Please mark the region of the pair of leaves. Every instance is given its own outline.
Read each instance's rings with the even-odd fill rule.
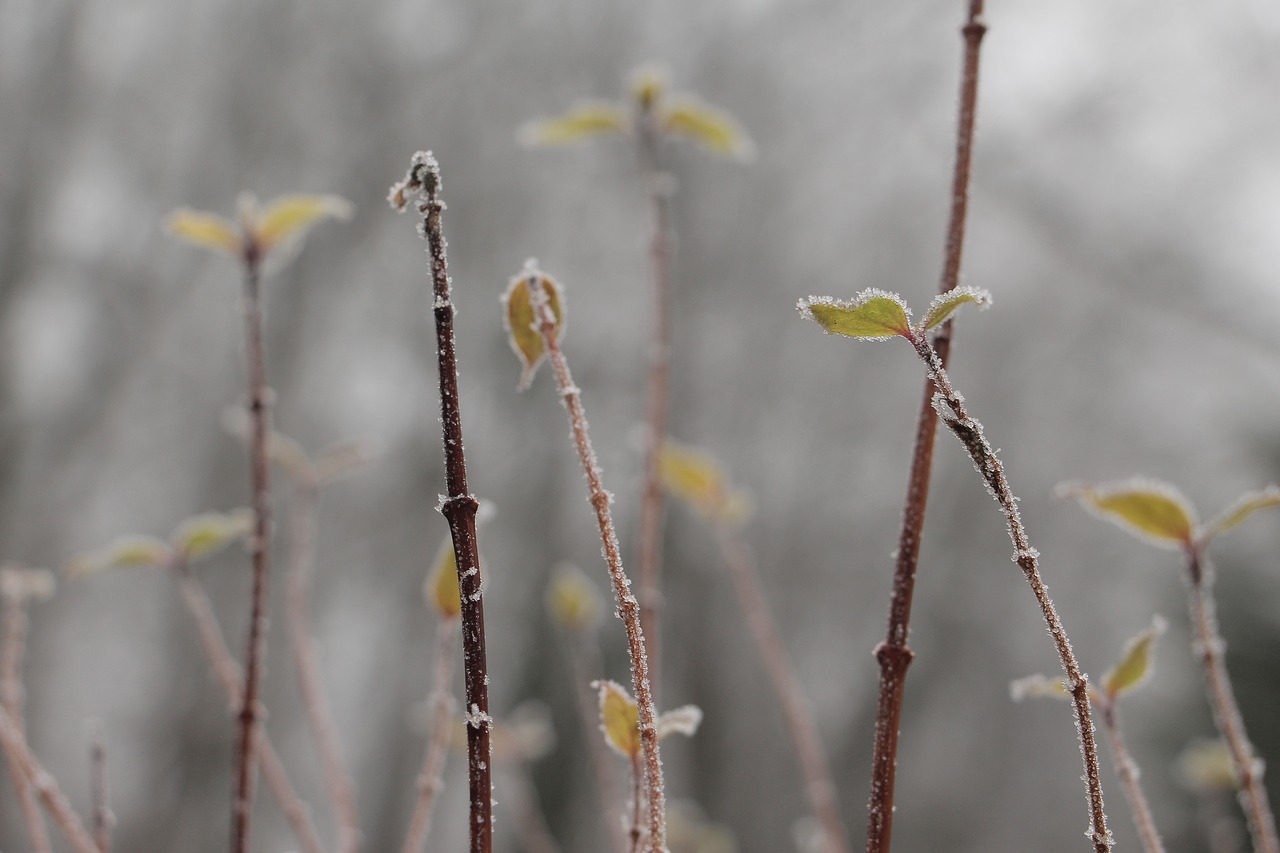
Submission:
[[[1101,683],[1102,692],[1101,697],[1106,703],[1112,703],[1120,696],[1130,692],[1142,684],[1149,676],[1151,670],[1155,643],[1167,628],[1164,618],[1156,616],[1149,627],[1126,643],[1119,660],[1103,677]],[[1015,702],[1035,698],[1067,699],[1071,696],[1063,679],[1037,674],[1013,682],[1010,686],[1010,693]],[[1090,688],[1091,694],[1096,701],[1100,697]]]
[[[76,556],[68,566],[71,576],[84,576],[114,569],[131,568],[168,568],[178,559],[193,561],[209,557],[236,541],[246,538],[252,531],[253,517],[249,509],[238,509],[227,513],[214,512],[197,515],[184,520],[175,528],[168,541],[153,536],[141,535],[122,536],[101,549]]]
[[[262,208],[252,194],[242,194],[238,201],[238,225],[216,214],[183,208],[174,211],[165,220],[165,229],[173,236],[202,247],[244,258],[254,255],[261,256],[303,235],[307,230],[326,218],[349,219],[353,211],[352,204],[335,195],[289,195],[278,197]]]
[[[553,319],[554,336],[557,343],[562,339],[565,329],[565,312],[561,287],[552,277],[540,271],[535,261],[530,259],[520,274],[512,278],[502,297],[504,312],[504,323],[509,343],[522,365],[522,371],[517,390],[524,390],[528,388],[538,367],[547,356],[546,340],[542,329],[544,316],[541,309],[544,304],[549,308]]]
[[[705,452],[667,439],[661,447],[659,457],[660,478],[668,492],[693,508],[705,517],[717,522],[736,524],[745,520],[750,514],[750,498],[745,492],[733,489],[725,471],[718,461]]]
[[[911,312],[900,295],[875,288],[865,289],[848,301],[822,296],[811,296],[798,302],[797,308],[803,316],[816,322],[829,334],[837,334],[863,340],[880,341],[899,336],[914,342],[943,323],[963,304],[973,304],[983,310],[991,304],[991,296],[986,290],[965,286],[959,286],[934,298],[923,320],[917,326],[911,323]]]
[[[687,139],[712,153],[746,162],[755,157],[755,147],[749,136],[732,115],[708,104],[699,97],[688,93],[667,94],[666,77],[661,72],[650,68],[634,72],[630,86],[630,104],[595,100],[580,101],[559,116],[527,122],[517,133],[518,140],[526,146],[551,146],[569,144],[596,137],[630,135],[635,132],[633,114],[653,122],[653,127],[661,136]]]
[[[602,730],[609,746],[624,756],[634,759],[640,755],[642,747],[639,725],[638,705],[623,686],[611,680],[602,680],[591,683],[598,693]],[[702,712],[696,705],[686,705],[659,715],[656,723],[658,740],[675,733],[691,736],[696,733],[702,719]]]
[[[1096,515],[1159,547],[1188,550],[1202,548],[1214,537],[1237,526],[1259,509],[1280,506],[1280,489],[1273,485],[1258,491],[1244,494],[1208,525],[1199,525],[1194,507],[1175,487],[1159,481],[1143,479],[1135,479],[1130,481],[1092,486],[1065,484],[1059,488],[1059,493],[1076,497],[1084,507]]]

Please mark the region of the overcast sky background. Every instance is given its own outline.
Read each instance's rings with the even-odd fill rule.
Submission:
[[[493,710],[500,719],[527,701],[542,702],[557,738],[550,754],[528,765],[527,784],[563,851],[601,850],[604,839],[563,643],[540,604],[552,566],[571,560],[607,590],[593,521],[549,376],[517,395],[518,367],[503,338],[498,296],[529,255],[565,283],[571,320],[565,346],[583,393],[629,563],[634,561],[647,326],[646,209],[632,148],[622,139],[545,152],[519,148],[515,128],[584,97],[619,98],[634,66],[660,62],[673,83],[733,112],[756,140],[758,161],[741,166],[674,143],[663,155],[677,181],[672,434],[712,451],[754,495],[757,513],[744,528],[827,745],[854,848],[863,836],[876,684],[873,648],[882,632],[922,370],[907,347],[827,338],[794,313],[797,297],[883,287],[926,305],[941,269],[961,42],[959,1],[538,2],[7,0],[0,20],[0,557],[53,569],[125,532],[164,535],[189,514],[247,504],[247,461],[219,416],[243,394],[238,274],[233,262],[166,239],[159,224],[178,205],[232,214],[237,193],[338,192],[357,206],[352,222],[318,227],[295,262],[268,280],[268,375],[278,397],[274,423],[313,451],[356,436],[381,448],[377,462],[324,495],[313,620],[370,851],[398,849],[423,745],[412,710],[427,692],[435,618],[420,602],[421,579],[447,528],[432,508],[443,487],[426,257],[409,218],[394,216],[383,199],[417,149],[434,148],[444,171],[471,487],[499,510],[483,533]],[[964,281],[993,291],[995,307],[958,321],[952,375],[1001,453],[1082,666],[1098,675],[1157,611],[1170,619],[1152,682],[1122,709],[1169,851],[1205,850],[1204,809],[1236,815],[1231,800],[1201,805],[1176,779],[1176,755],[1213,728],[1190,654],[1177,554],[1153,550],[1052,495],[1056,483],[1147,475],[1178,483],[1208,517],[1241,493],[1280,479],[1280,6],[1264,0],[1211,4],[1120,0],[1035,4],[990,0]],[[1085,850],[1086,810],[1068,707],[1009,702],[1008,681],[1058,664],[996,512],[958,443],[941,434],[917,591],[894,832],[898,850]],[[103,721],[121,851],[216,851],[226,847],[233,726],[171,579],[143,570],[61,582],[54,600],[35,606],[27,677],[30,741],[80,809],[87,810],[86,719]],[[663,702],[703,707],[703,731],[664,752],[670,793],[731,830],[743,851],[789,851],[806,804],[781,720],[705,524],[675,505],[667,521],[668,614]],[[1264,756],[1280,757],[1280,524],[1263,515],[1215,545],[1224,629],[1249,731]],[[267,697],[270,730],[326,835],[331,829],[275,597]],[[234,548],[199,569],[234,650],[242,649],[249,587],[245,555]],[[460,849],[466,834],[464,761],[452,757],[430,849]],[[498,850],[518,850],[519,774],[498,774]],[[266,789],[258,797],[255,850],[295,849]],[[1119,850],[1138,844],[1104,745],[1104,783]],[[0,787],[0,849],[29,850],[7,775]],[[607,677],[628,680],[621,624],[608,618],[598,631]],[[277,563],[283,565],[289,493],[278,489]]]

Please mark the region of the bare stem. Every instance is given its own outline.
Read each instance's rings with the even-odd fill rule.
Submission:
[[[1097,702],[1100,718],[1109,741],[1113,755],[1114,767],[1132,812],[1144,853],[1164,853],[1164,847],[1158,831],[1148,802],[1140,782],[1140,772],[1124,742],[1116,708],[1113,701]]]
[[[24,706],[25,693],[22,682],[22,666],[25,653],[29,621],[26,609],[26,596],[16,591],[4,596],[4,624],[3,645],[0,649],[0,703],[18,732],[25,737]],[[51,841],[36,799],[26,777],[17,764],[11,762],[10,771],[34,853],[52,853]]]
[[[925,334],[921,332],[912,336],[911,341],[926,366],[938,392],[934,399],[934,408],[951,431],[960,439],[1004,514],[1010,538],[1015,548],[1014,559],[1022,570],[1034,593],[1064,669],[1068,691],[1071,695],[1081,747],[1088,793],[1090,821],[1087,833],[1097,853],[1108,853],[1113,842],[1106,821],[1094,728],[1091,715],[1087,677],[1080,670],[1067,635],[1039,573],[1039,553],[1031,546],[1017,508],[1017,501],[1008,484],[1001,461],[983,433],[982,425],[969,416],[962,397],[955,391],[936,351]]]
[[[55,824],[62,832],[76,853],[98,853],[98,848],[82,821],[54,779],[32,753],[22,733],[8,713],[0,707],[0,744],[12,765],[17,767],[47,809]]]
[[[657,716],[649,679],[649,664],[640,617],[640,608],[624,569],[610,509],[611,496],[602,486],[600,469],[589,437],[580,391],[574,383],[567,362],[556,340],[556,321],[543,289],[535,280],[529,287],[532,304],[555,374],[562,401],[568,413],[575,445],[589,487],[589,500],[595,511],[617,605],[616,613],[624,622],[631,662],[632,680],[638,709],[639,727],[644,764],[643,776],[648,805],[648,830],[647,849],[655,853],[665,853],[665,798],[656,724]]]
[[[260,295],[260,259],[252,246],[245,254],[244,314],[251,430],[251,484],[254,525],[250,545],[252,568],[252,591],[243,702],[239,712],[236,787],[232,808],[232,853],[248,853],[250,824],[257,756],[257,736],[261,711],[259,704],[260,687],[265,666],[269,585],[269,551],[270,525],[268,441],[269,418],[263,335],[263,320]]]
[[[296,482],[291,523],[290,559],[286,579],[286,619],[306,715],[315,740],[336,825],[339,853],[355,853],[360,849],[361,837],[355,797],[351,779],[345,768],[333,715],[322,685],[322,677],[314,640],[309,626],[308,607],[311,577],[314,570],[315,536],[319,497],[319,484],[315,482]]]
[[[493,723],[489,711],[483,604],[476,534],[477,500],[468,490],[459,401],[455,338],[453,326],[454,311],[441,220],[445,205],[440,197],[441,179],[438,161],[429,151],[416,153],[405,181],[393,188],[392,198],[403,206],[408,191],[422,196],[417,208],[423,219],[421,232],[428,243],[431,260],[447,497],[438,507],[448,521],[455,554],[460,590],[469,772],[470,828],[470,853],[488,853],[492,848],[492,797],[490,736]]]
[[[651,662],[651,677],[656,692],[660,685],[663,598],[662,589],[662,533],[665,495],[661,485],[659,460],[661,447],[667,433],[670,361],[671,243],[670,201],[672,178],[660,168],[658,157],[659,132],[655,125],[656,118],[651,108],[643,111],[639,121],[639,143],[642,174],[649,194],[651,229],[649,250],[650,272],[654,299],[652,325],[648,356],[649,366],[646,399],[645,461],[638,546],[640,619],[648,639]]]
[[[430,733],[417,783],[418,795],[402,849],[403,853],[420,853],[429,832],[432,813],[437,795],[442,787],[443,772],[448,753],[449,725],[454,703],[450,686],[453,676],[453,659],[456,642],[458,622],[455,618],[440,621],[437,627],[436,654],[430,697]]]
[[[931,380],[926,380],[917,426],[896,558],[886,640],[877,647],[876,656],[880,666],[879,693],[867,827],[867,853],[886,853],[890,849],[898,746],[906,672],[915,654],[908,645],[909,625],[921,536],[927,503],[937,422],[931,403],[935,389]],[[986,27],[983,21],[983,0],[969,0],[968,16],[962,31],[965,45],[961,80],[949,221],[939,293],[949,291],[958,284],[964,245],[978,89],[980,49]],[[935,338],[935,347],[944,368],[948,362],[953,324],[948,319]]]
[[[778,700],[803,773],[810,807],[822,828],[824,848],[829,853],[848,853],[849,845],[845,829],[840,817],[836,790],[809,705],[777,628],[746,545],[739,535],[726,528],[721,528],[719,539],[724,561],[752,636]]]
[[[599,677],[602,669],[598,651],[593,643],[580,632],[574,632],[568,639],[570,661],[578,710],[596,779],[597,797],[607,833],[615,853],[627,853],[628,847],[620,817],[614,811],[620,803],[614,770],[599,732],[597,702],[594,693],[588,688],[592,681]]]
[[[92,818],[93,832],[97,848],[102,853],[111,853],[111,830],[116,820],[110,809],[106,761],[106,748],[101,726],[96,720],[92,726],[90,738],[90,783],[92,806]]]
[[[1264,764],[1257,756],[1247,734],[1226,668],[1225,659],[1226,645],[1218,629],[1212,592],[1213,570],[1200,552],[1203,546],[1199,544],[1187,550],[1187,572],[1189,612],[1195,638],[1192,650],[1201,663],[1208,695],[1216,725],[1226,743],[1238,781],[1240,804],[1246,815],[1255,850],[1259,853],[1278,853],[1280,849],[1274,819],[1263,782]]]
[[[204,590],[184,561],[178,561],[173,567],[184,603],[196,624],[202,647],[233,712],[241,708],[244,683],[240,669],[230,652]],[[312,823],[308,809],[292,785],[280,759],[267,735],[259,723],[259,745],[262,770],[267,786],[273,793],[304,853],[323,853],[323,848]]]

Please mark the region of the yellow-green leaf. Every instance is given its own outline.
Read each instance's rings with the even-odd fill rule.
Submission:
[[[702,451],[667,440],[661,447],[659,459],[660,476],[665,487],[672,495],[686,503],[705,516],[714,520],[735,523],[744,519],[750,508],[749,498],[743,493],[731,489],[727,475],[716,460]]]
[[[593,686],[598,690],[602,730],[609,746],[628,758],[635,758],[641,750],[639,726],[638,706],[624,687],[610,679],[593,682]]]
[[[922,322],[923,330],[929,331],[946,321],[955,310],[965,303],[971,303],[984,310],[991,305],[991,294],[986,290],[965,286],[957,286],[949,291],[935,296]]]
[[[593,628],[598,624],[603,608],[600,592],[580,570],[570,564],[561,564],[557,569],[547,589],[546,603],[553,620],[563,629],[572,633],[577,633]]]
[[[797,307],[802,315],[817,322],[828,334],[838,334],[864,340],[886,340],[894,336],[911,337],[910,311],[898,295],[871,287],[861,292],[851,301],[837,300],[830,297],[811,297],[799,301]]]
[[[1130,481],[1091,487],[1074,485],[1063,486],[1059,491],[1076,496],[1085,508],[1102,518],[1116,524],[1137,536],[1160,547],[1173,548],[1189,548],[1195,539],[1196,518],[1194,509],[1178,490],[1167,484],[1152,480],[1136,479]]]
[[[263,252],[269,251],[286,241],[299,236],[323,219],[330,218],[345,220],[350,218],[353,212],[353,206],[343,198],[333,195],[287,195],[273,200],[259,213],[254,233],[259,249]]]
[[[173,556],[173,550],[170,545],[157,537],[141,535],[122,536],[99,551],[83,554],[73,559],[68,570],[74,576],[83,576],[117,568],[150,567],[163,567],[169,564]]]
[[[1280,487],[1272,485],[1262,490],[1243,495],[1208,526],[1204,536],[1205,540],[1235,527],[1257,510],[1280,505]]]
[[[555,335],[557,342],[563,337],[565,326],[565,314],[559,284],[549,276],[538,271],[531,261],[521,274],[513,278],[502,298],[504,309],[504,323],[510,345],[522,364],[522,372],[518,388],[523,390],[529,387],[536,369],[546,356],[546,347],[539,320],[535,315],[532,299],[532,287],[540,287],[555,318]]]
[[[714,108],[694,96],[686,95],[668,100],[661,105],[659,112],[659,126],[664,133],[688,138],[711,152],[743,161],[750,161],[755,155],[754,144],[739,123],[728,113]]]
[[[1113,698],[1130,691],[1144,681],[1148,677],[1155,640],[1165,631],[1166,624],[1162,617],[1156,616],[1148,628],[1127,643],[1117,665],[1103,676],[1103,687],[1107,695]]]
[[[461,596],[454,549],[451,541],[447,538],[439,548],[424,586],[424,592],[428,603],[435,607],[443,619],[459,618],[461,609]]]
[[[1010,694],[1013,701],[1018,702],[1028,699],[1048,698],[1064,700],[1072,698],[1061,677],[1049,677],[1042,674],[1036,674],[1010,682]]]
[[[660,740],[672,734],[681,734],[691,738],[696,732],[703,718],[703,713],[699,707],[690,704],[665,712],[659,716],[656,724],[658,740]]]
[[[180,208],[169,214],[164,223],[165,230],[173,236],[199,246],[239,256],[243,250],[243,242],[239,230],[228,220],[215,214]]]
[[[252,532],[253,516],[249,509],[239,509],[228,513],[207,513],[191,517],[180,523],[171,536],[171,542],[174,548],[188,560],[197,560],[210,556],[235,541],[246,537]]]
[[[598,136],[627,134],[629,127],[628,116],[618,104],[595,101],[584,101],[576,104],[563,114],[554,118],[531,121],[522,126],[517,133],[517,140],[525,146],[547,146],[568,144]]]
[[[1197,792],[1208,793],[1237,790],[1239,784],[1233,761],[1225,742],[1219,739],[1212,740],[1198,739],[1189,744],[1177,758],[1177,774],[1184,785]]]

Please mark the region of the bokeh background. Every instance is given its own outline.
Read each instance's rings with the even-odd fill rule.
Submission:
[[[556,739],[548,755],[497,775],[498,849],[522,850],[518,801],[535,802],[563,851],[601,850],[605,842],[562,637],[545,616],[542,592],[557,561],[576,562],[606,591],[604,565],[562,412],[545,375],[524,395],[501,328],[498,294],[531,254],[566,284],[571,318],[565,345],[582,389],[629,558],[634,553],[648,308],[645,205],[633,150],[624,139],[543,152],[517,147],[515,128],[583,97],[619,98],[633,66],[659,61],[682,88],[733,111],[754,137],[760,157],[746,167],[672,144],[665,161],[678,180],[672,434],[714,452],[756,500],[745,531],[827,745],[855,849],[863,833],[876,682],[872,649],[881,636],[922,371],[907,348],[826,338],[793,311],[798,296],[885,287],[922,306],[936,288],[947,204],[963,3],[800,0],[466,2],[7,0],[0,16],[0,556],[53,569],[125,532],[165,536],[185,516],[247,503],[246,452],[219,419],[243,394],[238,273],[232,261],[166,239],[159,223],[177,205],[231,213],[237,193],[338,192],[358,207],[352,222],[319,227],[296,260],[268,281],[269,378],[278,396],[275,424],[313,451],[354,436],[381,448],[377,461],[324,494],[313,621],[370,852],[399,848],[424,739],[414,710],[427,693],[435,620],[419,595],[424,574],[447,528],[433,508],[443,484],[425,246],[383,200],[416,149],[434,148],[444,169],[472,488],[499,509],[483,533],[493,710],[501,718],[528,701],[541,703]],[[1280,8],[1267,0],[1209,4],[1098,0],[1044,5],[990,0],[965,281],[994,291],[996,307],[958,323],[953,376],[1004,457],[1048,581],[1085,668],[1099,675],[1157,611],[1170,619],[1154,678],[1122,711],[1170,850],[1207,850],[1206,825],[1238,814],[1229,797],[1200,799],[1177,781],[1177,754],[1213,729],[1189,649],[1177,555],[1149,548],[1052,495],[1057,482],[1150,475],[1178,483],[1209,517],[1239,493],[1280,479]],[[1082,850],[1088,842],[1079,760],[1067,705],[1009,702],[1008,681],[1057,664],[996,512],[956,442],[941,435],[919,578],[903,731],[895,838],[899,850]],[[142,570],[61,582],[55,598],[34,608],[28,674],[30,741],[80,808],[88,809],[87,720],[102,722],[120,851],[214,851],[226,848],[233,730],[171,577]],[[705,710],[702,732],[665,750],[670,793],[730,830],[742,851],[793,851],[806,804],[782,723],[705,524],[674,506],[666,527],[668,606],[663,699]],[[1215,545],[1222,620],[1245,717],[1262,754],[1280,757],[1280,525],[1263,515]],[[331,826],[282,631],[278,580],[266,699],[272,734],[326,835]],[[250,577],[240,548],[199,568],[233,648],[242,649]],[[464,765],[452,758],[430,848],[460,850],[466,829]],[[254,849],[295,849],[274,802],[260,785]],[[7,775],[0,784],[0,849],[29,850]],[[607,676],[627,680],[621,624],[608,618],[597,633]],[[1103,746],[1110,811],[1121,850],[1138,843]],[[276,491],[281,563],[289,490]]]

